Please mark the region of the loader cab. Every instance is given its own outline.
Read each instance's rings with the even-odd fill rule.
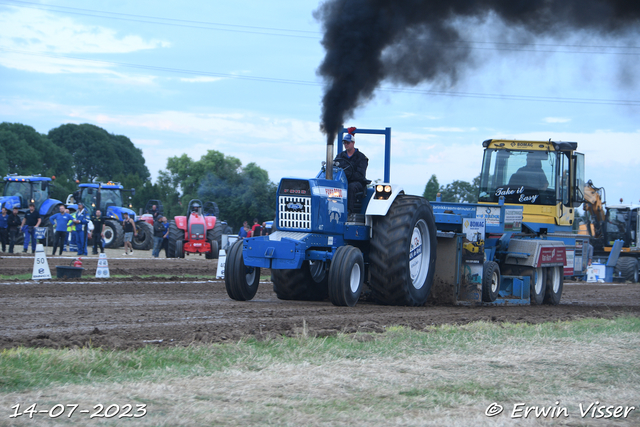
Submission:
[[[623,240],[623,248],[637,248],[638,244],[638,234],[640,231],[640,225],[638,221],[638,212],[640,208],[621,205],[607,207],[604,235],[605,237],[605,247],[613,246],[614,240]]]
[[[478,199],[479,203],[499,203],[502,196],[506,204],[523,205],[523,225],[529,232],[540,233],[559,231],[571,231],[574,219],[574,209],[583,202],[584,176],[584,155],[575,152],[578,143],[570,142],[498,140],[488,140],[483,143],[485,150]]]

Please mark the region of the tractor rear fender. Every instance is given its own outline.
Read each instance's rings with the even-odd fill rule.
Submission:
[[[187,217],[185,216],[176,216],[174,219],[177,228],[186,231],[187,229]]]
[[[136,215],[134,211],[130,209],[124,207],[114,206],[109,206],[105,214],[107,218],[115,218],[119,221],[123,221],[123,213],[128,213],[129,217],[136,221]]]
[[[41,216],[44,216],[53,214],[58,213],[58,206],[62,204],[62,202],[58,200],[54,199],[47,199],[41,204],[39,212]]]
[[[205,216],[206,226],[206,228],[207,230],[212,229],[215,227],[216,219],[216,217],[214,216]]]
[[[405,193],[401,186],[393,184],[376,184],[376,187],[380,185],[384,187],[391,186],[391,193],[382,191],[382,193],[375,191],[368,204],[366,211],[366,215],[381,216],[385,216],[398,195]]]

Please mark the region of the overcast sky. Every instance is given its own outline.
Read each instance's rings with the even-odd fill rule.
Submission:
[[[187,154],[196,161],[210,149],[239,158],[244,165],[252,161],[268,171],[271,180],[277,182],[284,176],[315,177],[325,156],[325,140],[319,129],[320,107],[324,84],[315,72],[324,56],[320,23],[312,17],[319,1],[182,1],[152,0],[93,2],[74,0],[19,1],[0,0],[0,121],[23,123],[42,133],[66,123],[90,123],[130,138],[142,151],[154,181],[169,157]],[[480,173],[483,139],[506,138],[575,141],[586,156],[586,178],[606,188],[609,205],[621,199],[638,204],[640,197],[640,44],[637,39],[603,39],[579,32],[569,40],[540,40],[505,50],[479,43],[474,51],[475,67],[461,71],[462,78],[452,87],[424,85],[402,91],[387,82],[345,125],[371,129],[392,128],[391,182],[402,185],[409,194],[421,194],[429,177],[434,173],[442,185],[457,179],[470,181]],[[368,179],[383,178],[383,139],[370,136],[357,136],[356,144],[370,159]],[[476,42],[494,42],[501,36],[494,22],[472,28],[468,35]],[[352,25],[368,25],[354,16]],[[344,67],[358,67],[358,63],[347,63]]]

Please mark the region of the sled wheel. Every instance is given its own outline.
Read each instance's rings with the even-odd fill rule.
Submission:
[[[560,301],[563,290],[564,271],[563,267],[558,266],[554,267],[547,268],[546,277],[546,290],[544,299],[543,303],[551,305],[558,305]]]
[[[534,269],[531,276],[530,297],[530,301],[532,305],[541,305],[544,300],[546,289],[546,269],[538,267]]]
[[[501,276],[499,266],[495,261],[486,261],[483,266],[482,293],[482,298],[483,302],[494,302],[498,296],[500,288]]]

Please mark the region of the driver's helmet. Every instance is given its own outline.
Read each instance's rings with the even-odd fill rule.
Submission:
[[[201,207],[199,203],[193,203],[192,206],[192,212],[200,212],[198,211],[202,208]]]

